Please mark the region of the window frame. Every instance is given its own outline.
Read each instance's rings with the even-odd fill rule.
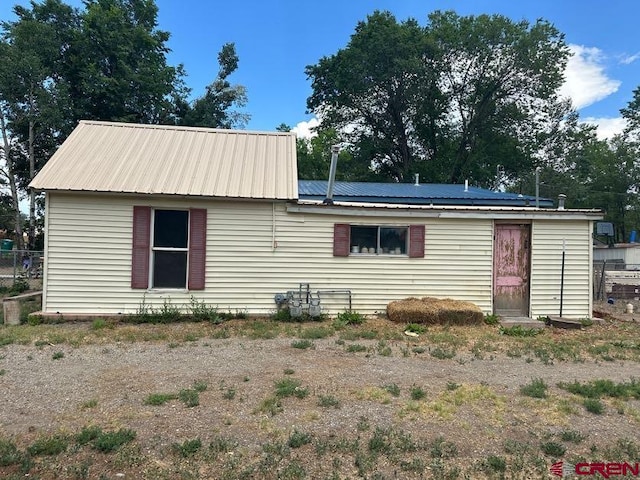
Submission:
[[[360,246],[358,245],[359,252],[355,252],[353,250],[354,246],[351,245],[351,240],[349,243],[349,256],[374,256],[409,257],[409,247],[410,225],[402,224],[387,225],[379,224],[349,224],[350,233],[350,241],[353,235],[353,228],[375,228],[376,246],[367,248],[374,248],[374,252],[362,252]],[[401,248],[401,253],[384,252],[380,251],[386,248],[381,245],[382,231],[384,229],[392,230],[397,229],[403,229],[405,237],[403,246],[395,248]]]
[[[425,257],[426,228],[425,224],[408,224],[408,246],[406,255],[390,254],[376,254],[376,257],[393,258],[404,257],[402,258],[416,259]],[[367,226],[363,223],[356,224],[346,223],[333,223],[333,257],[343,257],[356,256],[355,252],[351,254],[351,226]],[[387,226],[391,228],[404,226],[404,224],[378,225],[373,225],[368,225],[374,227],[378,226],[383,227]],[[358,256],[367,256],[367,254],[360,253]],[[369,257],[375,254],[372,254],[367,252]]]
[[[148,289],[156,291],[163,290],[184,291],[188,290],[190,275],[189,276],[190,262],[191,230],[191,211],[188,209],[166,208],[161,208],[151,207],[151,217],[149,245],[149,268]],[[154,245],[155,241],[156,211],[178,211],[187,213],[186,232],[186,247],[157,247]],[[155,251],[180,252],[185,252],[185,279],[184,286],[180,287],[167,287],[154,285],[155,269]]]
[[[132,205],[131,255],[131,289],[151,291],[150,287],[151,263],[152,258],[151,245],[153,207],[148,205]],[[188,257],[187,283],[186,291],[204,291],[207,287],[207,226],[208,210],[204,208],[191,207],[187,208],[180,207],[176,208],[156,208],[160,210],[189,210]],[[174,288],[169,291],[182,291]]]

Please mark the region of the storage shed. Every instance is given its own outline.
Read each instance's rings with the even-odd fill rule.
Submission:
[[[185,309],[194,300],[226,310],[241,310],[254,315],[275,312],[277,296],[308,284],[312,292],[321,291],[324,312],[334,313],[349,307],[342,293],[350,292],[351,308],[365,314],[383,312],[390,301],[412,296],[450,297],[474,302],[486,313],[531,317],[559,313],[563,251],[564,247],[563,316],[579,318],[590,316],[592,304],[592,222],[603,218],[600,211],[555,209],[547,198],[535,204],[535,198],[456,185],[337,183],[333,205],[322,203],[322,182],[297,181],[295,134],[278,132],[259,132],[82,121],[33,181],[31,187],[46,193],[43,313],[71,315],[135,313],[142,304],[159,307],[166,302]]]

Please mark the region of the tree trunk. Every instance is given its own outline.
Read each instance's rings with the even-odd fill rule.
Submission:
[[[35,250],[35,193],[33,189],[29,187],[29,197],[30,201],[29,208],[29,218],[28,241],[28,250]],[[35,126],[33,120],[29,120],[29,181],[33,180],[35,173],[35,167],[34,138],[35,135],[34,130]]]
[[[15,214],[15,225],[16,245],[18,250],[24,250],[22,222],[19,206],[19,199],[13,161],[11,154],[11,147],[9,139],[4,116],[0,113],[0,129],[3,141],[3,150],[6,167],[2,172],[6,177],[9,182],[12,202]]]

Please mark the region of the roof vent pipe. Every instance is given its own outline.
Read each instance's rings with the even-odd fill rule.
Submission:
[[[415,175],[414,173],[415,181],[414,186],[420,186],[419,181],[419,175],[417,172]]]
[[[469,183],[467,178],[465,181],[465,183],[464,192],[468,192],[469,190]]]
[[[329,205],[333,205],[333,191],[334,187],[337,164],[339,149],[339,145],[332,145],[331,150],[332,154],[331,159],[329,177],[328,181],[326,198],[323,200],[323,204]]]
[[[558,195],[558,210],[564,210],[565,208],[565,201],[567,197],[566,195],[561,193],[561,194]]]

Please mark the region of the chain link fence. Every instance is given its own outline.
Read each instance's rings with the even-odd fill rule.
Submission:
[[[44,251],[12,250],[3,250],[0,250],[0,287],[10,288],[18,281],[24,281],[28,283],[30,290],[37,290],[42,288],[42,275],[44,256]]]

